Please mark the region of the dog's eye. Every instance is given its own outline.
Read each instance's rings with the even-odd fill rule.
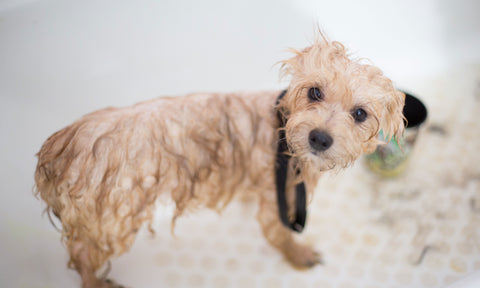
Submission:
[[[352,115],[356,122],[364,122],[366,120],[367,116],[367,112],[361,108],[356,108],[352,113]]]
[[[320,101],[324,99],[324,96],[320,89],[316,87],[313,87],[309,89],[308,94],[309,99],[313,101]]]

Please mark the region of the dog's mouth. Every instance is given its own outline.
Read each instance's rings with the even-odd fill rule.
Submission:
[[[289,153],[292,157],[296,158],[301,167],[305,169],[313,169],[316,171],[322,172],[349,167],[354,161],[354,155],[350,155],[351,152],[349,148],[341,145],[342,139],[338,140],[338,135],[322,132],[323,130],[316,134],[311,132],[317,130],[307,130],[308,132],[301,131],[301,134],[294,133],[287,135],[285,140],[287,141]],[[301,129],[296,129],[297,131]]]
[[[317,171],[324,172],[339,169],[343,169],[348,167],[352,165],[354,161],[349,161],[341,162],[338,160],[342,157],[336,157],[328,151],[317,151],[311,148],[306,156],[306,161],[310,161]]]

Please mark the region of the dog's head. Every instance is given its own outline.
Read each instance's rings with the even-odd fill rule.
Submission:
[[[364,61],[350,59],[343,45],[337,42],[329,42],[322,35],[313,45],[300,51],[294,51],[296,55],[292,58],[282,62],[282,72],[291,78],[287,93],[280,103],[280,109],[284,112],[287,122],[285,127],[286,131],[287,142],[293,155],[303,164],[313,164],[313,168],[323,171],[338,167],[344,167],[349,165],[363,153],[373,152],[379,143],[378,134],[382,129],[387,141],[392,137],[397,137],[403,134],[404,126],[402,110],[403,110],[405,95],[394,88],[391,81],[377,67],[363,63]]]

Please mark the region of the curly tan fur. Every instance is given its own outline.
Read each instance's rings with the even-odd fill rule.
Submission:
[[[112,283],[96,279],[94,274],[110,257],[120,255],[128,250],[141,226],[150,223],[157,200],[165,196],[174,200],[176,209],[173,221],[183,213],[204,207],[220,210],[229,203],[235,193],[252,192],[260,197],[258,219],[269,242],[281,251],[295,267],[308,267],[319,262],[319,255],[312,249],[293,240],[291,231],[282,225],[278,216],[274,179],[275,153],[278,139],[275,103],[280,91],[252,93],[212,94],[192,94],[184,97],[164,98],[143,102],[127,108],[107,108],[87,115],[48,138],[38,154],[38,163],[35,175],[36,190],[47,206],[62,222],[62,238],[71,256],[69,265],[81,274],[84,287],[111,287]],[[312,193],[321,172],[337,167],[346,167],[362,153],[372,151],[379,142],[377,138],[380,128],[390,135],[400,135],[403,130],[402,110],[404,95],[394,89],[390,80],[384,76],[378,68],[349,59],[342,44],[321,38],[310,47],[296,52],[296,56],[283,62],[283,72],[292,78],[286,95],[279,105],[288,120],[285,129],[294,164],[302,169],[296,177],[291,166],[288,178],[288,202],[293,203],[293,185],[298,181],[305,181],[307,192]],[[329,150],[318,153],[308,146],[308,133],[313,129],[324,129],[332,135],[334,143]],[[356,124],[350,112],[356,107],[362,107],[370,115],[365,122]],[[310,87],[320,87],[325,95],[324,101],[312,103],[307,96]]]

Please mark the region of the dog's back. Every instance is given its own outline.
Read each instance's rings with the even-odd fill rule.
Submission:
[[[83,117],[71,125],[57,132],[47,139],[38,154],[38,163],[35,176],[37,193],[47,204],[47,210],[51,211],[61,220],[64,240],[69,248],[72,241],[90,242],[101,249],[95,250],[92,262],[99,265],[112,254],[121,254],[132,244],[136,233],[143,223],[151,219],[157,196],[163,193],[170,195],[176,205],[176,217],[188,209],[201,205],[220,210],[231,198],[238,186],[257,186],[260,190],[265,184],[270,185],[264,174],[274,172],[264,168],[272,166],[274,128],[261,115],[251,113],[257,109],[245,104],[241,98],[215,95],[166,99],[162,98],[125,108],[110,108],[94,112]],[[257,161],[256,165],[251,165],[251,161]]]

